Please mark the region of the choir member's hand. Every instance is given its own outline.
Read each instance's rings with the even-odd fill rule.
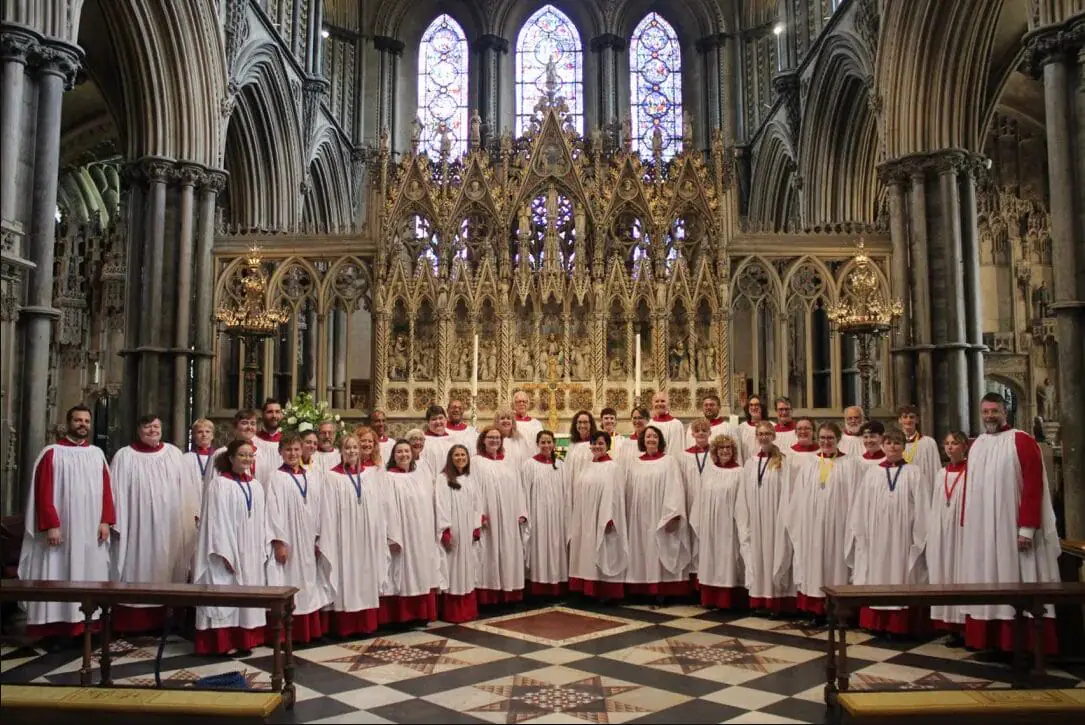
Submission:
[[[1027,552],[1031,550],[1033,542],[1031,538],[1025,537],[1019,535],[1017,539],[1017,547],[1020,552]]]
[[[394,542],[390,542],[389,545],[390,550],[393,554],[397,554],[401,552],[402,548],[400,544]]]
[[[477,542],[478,541],[480,541],[481,537],[481,528],[477,528],[473,530],[473,540]]]
[[[288,547],[283,541],[273,541],[272,543],[276,561],[280,564],[285,564],[288,556]]]
[[[680,521],[680,517],[676,516],[667,523],[665,527],[665,533],[673,533],[677,531],[679,527]]]
[[[109,541],[110,537],[110,525],[105,523],[100,523],[98,533],[98,541],[101,543],[105,543]]]
[[[216,556],[222,561],[223,565],[228,573],[232,575],[236,573],[234,568],[230,562],[223,557],[219,555],[211,555]]]
[[[483,529],[487,529],[488,527],[489,521],[489,517],[484,515],[483,514],[481,521],[481,528]]]
[[[613,533],[616,529],[615,525],[613,521],[608,521],[605,527],[605,533]]]
[[[521,525],[527,524],[528,520],[526,516],[520,516],[518,520]]]
[[[317,543],[314,547],[314,551],[315,557],[319,559],[320,555],[321,557],[321,552],[320,548],[318,544]]]
[[[51,528],[47,530],[47,540],[50,546],[57,546],[61,545],[63,541],[60,528]]]
[[[440,541],[442,546],[447,550],[451,550],[452,546],[452,534],[450,529],[445,529],[442,533]]]

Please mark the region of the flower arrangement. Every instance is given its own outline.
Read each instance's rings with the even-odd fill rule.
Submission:
[[[282,426],[284,430],[300,433],[317,430],[321,423],[332,422],[336,425],[337,432],[341,434],[344,424],[339,415],[332,413],[330,407],[326,401],[315,402],[311,394],[304,392],[298,394],[294,399],[286,403],[283,409],[283,421]]]

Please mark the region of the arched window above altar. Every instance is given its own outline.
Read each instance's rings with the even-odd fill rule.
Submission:
[[[468,120],[468,43],[462,27],[447,14],[442,14],[431,23],[424,33],[420,42],[418,72],[418,115],[421,125],[420,151],[428,153],[431,158],[437,158],[440,150],[442,131],[447,128],[451,144],[451,155],[456,158],[465,152]]]
[[[552,5],[545,5],[528,18],[518,35],[515,48],[516,118],[516,135],[522,135],[529,126],[536,103],[546,93],[547,65],[553,61],[557,82],[556,95],[564,98],[573,128],[579,133],[583,134],[583,53],[579,32],[569,17]]]
[[[679,151],[682,135],[682,108],[681,53],[677,35],[672,26],[657,13],[651,12],[639,23],[633,32],[630,44],[630,90],[632,126],[635,139],[635,149],[645,158],[653,156],[653,137],[656,127],[660,130],[663,159],[669,159]]]

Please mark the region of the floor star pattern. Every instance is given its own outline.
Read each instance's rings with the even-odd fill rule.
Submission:
[[[614,696],[639,689],[636,685],[604,685],[599,675],[564,684],[556,684],[521,676],[515,676],[511,685],[475,685],[476,689],[499,696],[501,701],[474,708],[471,712],[494,712],[507,713],[506,723],[518,723],[548,714],[560,713],[566,716],[594,723],[608,723],[607,714],[612,712],[643,713],[651,710],[615,701]]]
[[[648,666],[676,665],[681,667],[683,674],[695,672],[717,665],[726,665],[761,672],[768,672],[766,665],[790,664],[787,660],[783,660],[758,654],[773,648],[773,645],[744,643],[736,638],[732,638],[710,645],[704,645],[672,639],[667,640],[660,644],[646,645],[641,648],[668,655],[662,658],[644,663]]]
[[[418,643],[404,643],[383,638],[379,638],[366,643],[343,645],[347,649],[353,650],[356,654],[331,659],[326,662],[348,664],[348,673],[393,664],[408,668],[426,675],[431,674],[437,666],[443,664],[464,665],[469,664],[452,656],[456,653],[470,649],[468,646],[450,645],[447,639],[442,639]]]

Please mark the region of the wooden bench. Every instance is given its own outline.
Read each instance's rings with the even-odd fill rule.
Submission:
[[[283,702],[288,709],[293,707],[295,697],[292,634],[292,615],[297,588],[291,587],[212,586],[188,584],[127,584],[111,582],[93,582],[17,580],[3,582],[0,586],[0,601],[67,602],[79,603],[85,618],[82,663],[80,674],[81,686],[92,685],[92,628],[94,612],[101,610],[101,630],[100,687],[112,687],[110,643],[112,639],[112,609],[119,605],[146,604],[177,608],[214,605],[264,609],[269,611],[268,625],[273,647],[272,691],[281,693]]]
[[[935,605],[970,605],[987,604],[1012,606],[1015,611],[1015,670],[1017,678],[1016,686],[1028,685],[1027,669],[1024,665],[1028,614],[1033,616],[1035,656],[1033,673],[1038,677],[1045,671],[1042,630],[1045,605],[1072,602],[1085,603],[1085,583],[1039,583],[894,586],[871,585],[846,585],[821,587],[825,595],[828,630],[825,699],[827,707],[835,707],[837,694],[849,691],[849,676],[847,668],[847,621],[860,606],[900,606],[923,607]]]
[[[895,725],[899,723],[913,723],[921,717],[923,725],[942,723],[949,725],[1002,725],[1011,723],[1024,725],[1066,723],[1080,723],[1085,721],[1085,689],[1056,690],[993,690],[930,691],[841,693],[838,698],[843,722],[858,725]]]

